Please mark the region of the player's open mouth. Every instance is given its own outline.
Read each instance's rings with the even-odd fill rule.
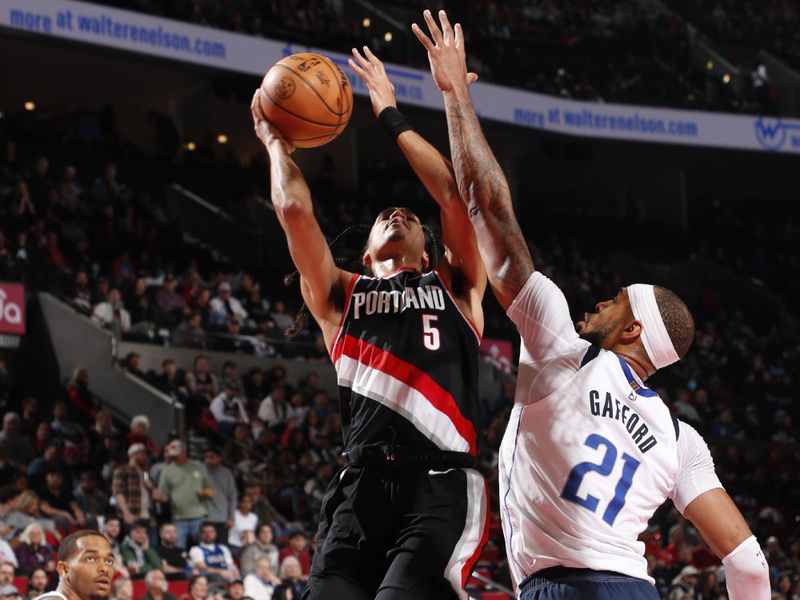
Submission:
[[[96,579],[95,578],[95,583],[102,587],[106,587],[106,588],[110,586],[110,579],[107,577],[100,577]]]

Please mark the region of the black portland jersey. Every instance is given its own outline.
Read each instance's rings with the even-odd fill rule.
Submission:
[[[383,278],[354,275],[349,286],[341,324],[330,352],[337,373],[345,450],[357,445],[384,442],[475,454],[477,421],[479,414],[477,381],[479,334],[462,312],[436,271],[421,274],[413,269],[403,269]]]

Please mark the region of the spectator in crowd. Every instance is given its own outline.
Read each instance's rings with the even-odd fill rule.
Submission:
[[[53,407],[53,419],[50,426],[54,434],[64,442],[74,442],[84,436],[84,431],[81,425],[70,418],[69,416],[67,403],[63,401],[57,401]]]
[[[237,423],[249,423],[249,418],[243,401],[239,394],[238,388],[234,382],[227,381],[222,392],[213,399],[210,405],[210,412],[218,424],[221,432],[227,435],[231,434],[234,428]]]
[[[155,299],[155,303],[159,311],[158,324],[171,329],[175,327],[182,322],[186,308],[186,304],[184,299],[176,290],[176,283],[173,275],[169,274],[165,277],[162,288],[156,294]]]
[[[247,320],[248,315],[238,299],[232,296],[230,283],[226,282],[221,282],[218,287],[217,294],[210,302],[210,313],[208,319],[210,325],[220,328],[224,328],[227,324],[229,319],[233,318],[242,323]]]
[[[32,573],[35,569],[40,568],[45,570],[50,573],[55,572],[56,560],[56,556],[51,547],[47,544],[42,527],[38,523],[34,522],[27,526],[19,537],[19,543],[15,549],[19,570],[23,573]]]
[[[130,525],[140,519],[149,519],[151,509],[151,495],[153,487],[148,474],[148,462],[146,449],[143,443],[133,443],[128,450],[128,463],[118,467],[113,471],[112,490],[117,508],[126,525]]]
[[[141,600],[178,600],[175,595],[168,593],[169,585],[163,571],[156,569],[151,569],[144,577],[144,581],[147,592]]]
[[[287,415],[287,407],[285,399],[285,386],[279,385],[272,388],[270,393],[261,402],[258,409],[257,416],[266,426],[274,429],[282,427],[286,421]]]
[[[263,599],[267,600],[271,599],[275,588],[281,584],[281,580],[275,573],[272,568],[270,560],[266,557],[262,557],[256,560],[254,571],[248,574],[244,577],[244,593],[253,598]]]
[[[145,375],[141,368],[141,355],[135,352],[131,352],[126,355],[124,362],[125,370],[132,375],[141,379],[145,379]]]
[[[264,490],[261,483],[256,479],[251,479],[245,481],[245,494],[250,497],[252,504],[252,509],[258,518],[259,523],[268,523],[272,525],[273,531],[276,535],[284,535],[287,530],[288,525],[288,521],[272,504],[264,494]]]
[[[86,271],[80,270],[75,275],[72,292],[72,302],[84,316],[90,316],[92,313],[92,296],[91,289],[89,285],[89,279]]]
[[[163,392],[174,397],[186,398],[188,391],[185,386],[185,374],[183,370],[178,368],[173,358],[167,358],[162,361],[162,371],[152,377],[152,382]]]
[[[236,483],[232,472],[227,466],[223,465],[221,455],[218,449],[214,447],[208,447],[204,454],[204,462],[210,483],[214,490],[214,495],[207,501],[207,521],[212,522],[217,530],[217,539],[223,540],[228,539],[228,529],[234,526],[234,517],[236,508],[237,496]]]
[[[107,507],[109,502],[109,497],[98,485],[97,475],[92,471],[83,471],[80,476],[78,489],[75,493],[75,498],[87,521],[87,527],[93,529],[97,529],[97,518],[105,513]]]
[[[30,574],[28,578],[27,585],[26,596],[27,600],[33,600],[44,593],[47,589],[49,581],[49,578],[45,570],[41,568],[35,568]]]
[[[268,522],[260,522],[257,527],[256,532],[256,538],[252,543],[245,546],[240,558],[240,565],[241,573],[246,576],[254,572],[256,563],[259,559],[264,558],[270,562],[271,573],[277,573],[279,569],[279,548],[273,543],[274,537],[273,527]]]
[[[185,594],[181,596],[180,600],[205,600],[209,598],[208,593],[208,579],[203,575],[193,575],[189,580],[189,591]]]
[[[187,537],[198,539],[200,525],[207,516],[206,501],[213,496],[214,490],[210,483],[204,465],[188,458],[183,443],[179,440],[174,440],[167,445],[164,452],[166,458],[170,461],[164,468],[159,477],[157,491],[153,492],[155,499],[162,502],[169,502],[172,517],[177,529],[177,545],[182,548],[187,548]]]
[[[243,548],[255,541],[255,532],[258,521],[258,517],[251,511],[252,503],[250,499],[247,495],[242,495],[239,499],[238,506],[235,512],[234,525],[230,529],[228,537],[228,544],[237,557],[241,554]]]
[[[79,367],[74,370],[67,387],[67,396],[69,403],[81,418],[88,420],[95,418],[95,415],[100,408],[98,403],[89,390],[89,374],[87,369],[83,367]]]
[[[0,586],[9,584],[13,584],[16,572],[16,568],[14,564],[10,562],[0,562]]]
[[[26,467],[34,458],[34,450],[30,440],[20,434],[20,418],[18,414],[14,412],[7,412],[3,418],[3,429],[0,433],[0,445],[2,445],[11,459],[11,463]]]
[[[295,556],[287,555],[281,561],[279,576],[283,586],[291,590],[292,598],[297,598],[301,597],[306,585],[307,577],[303,574],[300,562]]]
[[[162,569],[171,579],[184,577],[186,573],[191,570],[187,561],[187,553],[185,549],[180,548],[176,545],[177,537],[177,528],[172,522],[164,522],[159,529],[159,544],[155,547],[157,552],[162,561]]]
[[[285,331],[294,325],[294,318],[287,310],[284,302],[279,301],[275,303],[272,313],[269,315],[275,324],[281,331]]]
[[[192,397],[196,400],[196,404],[202,407],[208,407],[213,399],[219,392],[219,385],[216,376],[210,370],[207,356],[200,355],[195,358],[192,371],[186,375],[186,385]]]
[[[295,526],[289,531],[288,540],[288,544],[280,552],[279,559],[282,565],[285,558],[290,556],[296,558],[299,562],[301,573],[301,578],[305,581],[307,580],[311,564],[311,557],[308,545],[308,540],[305,532],[301,526]]]
[[[112,586],[112,593],[111,600],[133,600],[133,587],[131,579],[125,577],[121,577],[113,581]]]
[[[57,467],[50,467],[47,472],[45,478],[45,486],[40,490],[41,508],[42,514],[52,519],[63,529],[73,528],[78,526],[85,527],[86,519],[73,494],[64,484],[64,478],[63,471]]]
[[[168,592],[168,582],[164,573],[159,569],[151,569],[145,576],[145,583],[147,592],[141,600],[178,600],[175,596]]]
[[[129,447],[134,444],[143,444],[150,456],[155,456],[159,453],[159,449],[150,433],[150,420],[145,414],[140,414],[134,416],[131,420],[130,431],[126,437],[126,443]]]
[[[111,329],[115,336],[120,337],[122,333],[128,332],[131,327],[131,322],[130,313],[124,308],[120,291],[118,288],[112,288],[109,292],[105,302],[101,302],[94,307],[92,314],[92,319],[100,326],[106,328]]]
[[[192,566],[211,579],[221,579],[228,582],[238,579],[239,573],[230,550],[227,545],[218,543],[216,536],[216,529],[212,523],[204,522],[200,527],[200,542],[190,550],[189,556]]]
[[[118,515],[113,514],[106,515],[103,524],[102,533],[110,545],[117,564],[114,568],[118,571],[128,574],[122,559],[120,539],[122,532],[122,522]]]
[[[203,322],[201,313],[196,310],[192,310],[186,317],[174,330],[172,334],[172,342],[174,346],[196,348],[201,349],[205,347],[206,341],[206,336],[205,331],[202,326]]]
[[[146,518],[137,521],[130,527],[130,532],[123,541],[120,549],[123,562],[133,578],[143,578],[150,570],[162,568],[162,562],[157,552],[149,546],[148,532],[149,522]]]
[[[41,513],[40,506],[40,497],[32,490],[25,490],[19,494],[16,500],[16,506],[5,517],[5,524],[14,531],[21,531],[30,524],[34,522],[38,523],[44,531],[53,535],[57,540],[61,540],[61,535],[52,519],[47,518]]]

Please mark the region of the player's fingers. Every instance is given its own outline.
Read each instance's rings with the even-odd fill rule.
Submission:
[[[363,72],[366,74],[366,70],[368,70],[371,66],[369,61],[361,55],[359,51],[355,48],[353,48],[352,51],[354,57],[360,66]]]
[[[373,53],[369,47],[363,46],[365,54],[370,62],[375,66],[376,70],[382,73],[385,73],[384,65],[380,59]]]
[[[475,73],[470,71],[467,75],[467,85],[471,85],[473,83],[478,80],[479,76]]]
[[[264,118],[261,110],[260,103],[260,96],[261,92],[260,89],[256,89],[251,102],[251,111],[255,122],[259,120]]]
[[[425,20],[427,24],[431,34],[431,36],[436,45],[441,45],[443,42],[442,38],[442,34],[431,13],[429,10],[425,10],[423,14]]]
[[[459,49],[463,47],[463,31],[459,22],[454,27],[454,41],[455,47]]]
[[[439,13],[439,17],[443,34],[443,39],[444,43],[448,44],[453,38],[453,30],[445,11],[440,9]]]
[[[366,78],[366,74],[363,69],[354,62],[353,59],[348,59],[348,63],[350,67],[356,74],[358,76],[363,80]]]
[[[416,23],[412,23],[412,31],[418,39],[428,52],[432,52],[435,48],[434,44]]]

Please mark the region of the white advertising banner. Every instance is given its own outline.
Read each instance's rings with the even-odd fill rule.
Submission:
[[[641,142],[676,144],[771,152],[800,153],[800,120],[780,118],[590,102],[579,102],[477,81],[471,89],[477,111],[482,118],[524,127],[571,135]],[[69,0],[0,0],[0,26],[21,31],[187,62],[209,67],[261,76],[279,59],[294,52],[315,50],[307,46],[249,36],[104,6]],[[399,102],[439,110],[444,109],[441,95],[428,72],[399,66],[387,65],[387,71],[394,84]],[[348,72],[345,55],[322,50]],[[350,73],[355,94],[367,95],[364,84]]]

